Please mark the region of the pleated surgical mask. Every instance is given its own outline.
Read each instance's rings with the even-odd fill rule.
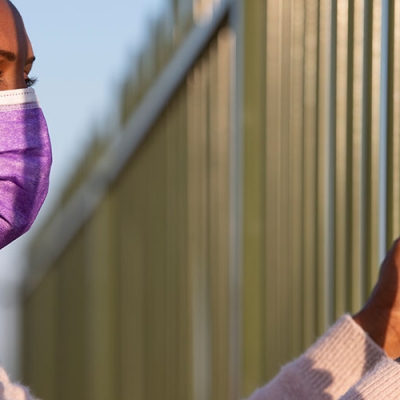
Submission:
[[[33,88],[6,91],[0,91],[0,248],[2,248],[29,230],[37,215],[43,203],[48,191],[50,169],[52,161],[51,148],[47,124]]]

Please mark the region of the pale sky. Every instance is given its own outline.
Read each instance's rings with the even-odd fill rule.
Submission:
[[[32,75],[39,78],[35,88],[48,123],[53,147],[53,163],[50,192],[37,223],[49,213],[64,183],[82,155],[83,148],[90,139],[94,123],[101,123],[106,120],[117,99],[119,87],[132,55],[137,54],[147,41],[150,23],[162,12],[168,0],[114,0],[113,2],[101,0],[70,0],[62,2],[51,0],[12,0],[22,15],[37,58]],[[15,356],[18,351],[18,312],[12,304],[4,308],[5,287],[12,287],[20,278],[20,270],[24,263],[23,250],[29,240],[32,231],[0,252],[0,359],[13,375],[17,374],[18,366],[15,362]]]

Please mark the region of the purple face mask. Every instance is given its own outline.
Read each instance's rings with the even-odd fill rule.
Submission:
[[[39,211],[47,194],[49,183],[49,176],[52,159],[47,125],[33,88],[6,91],[0,91],[0,248],[2,248],[29,230]]]

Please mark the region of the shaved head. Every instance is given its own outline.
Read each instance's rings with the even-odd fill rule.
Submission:
[[[34,57],[32,47],[21,16],[15,6],[8,0],[0,0],[0,90],[11,90],[26,87],[27,77],[30,71]]]

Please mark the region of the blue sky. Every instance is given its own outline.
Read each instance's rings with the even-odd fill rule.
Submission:
[[[94,122],[101,123],[105,121],[117,97],[120,83],[132,54],[136,54],[145,43],[149,29],[149,22],[161,13],[167,0],[116,0],[112,2],[88,0],[70,0],[64,3],[52,0],[13,0],[23,16],[27,30],[31,38],[37,59],[33,72],[39,79],[36,89],[49,124],[54,150],[53,185],[49,199],[49,203],[59,190],[67,171],[69,171],[79,155],[82,144],[86,142]]]
[[[145,46],[151,22],[162,13],[168,0],[116,0],[109,2],[102,0],[70,0],[66,2],[57,2],[53,0],[13,0],[22,15],[37,58],[31,76],[39,77],[35,88],[49,125],[53,148],[53,163],[50,192],[36,225],[48,214],[70,174],[81,157],[83,149],[91,138],[93,125],[105,123],[117,101],[120,84],[133,57]],[[0,279],[19,276],[18,269],[23,264],[20,257],[22,247],[29,241],[29,233],[0,252]]]

